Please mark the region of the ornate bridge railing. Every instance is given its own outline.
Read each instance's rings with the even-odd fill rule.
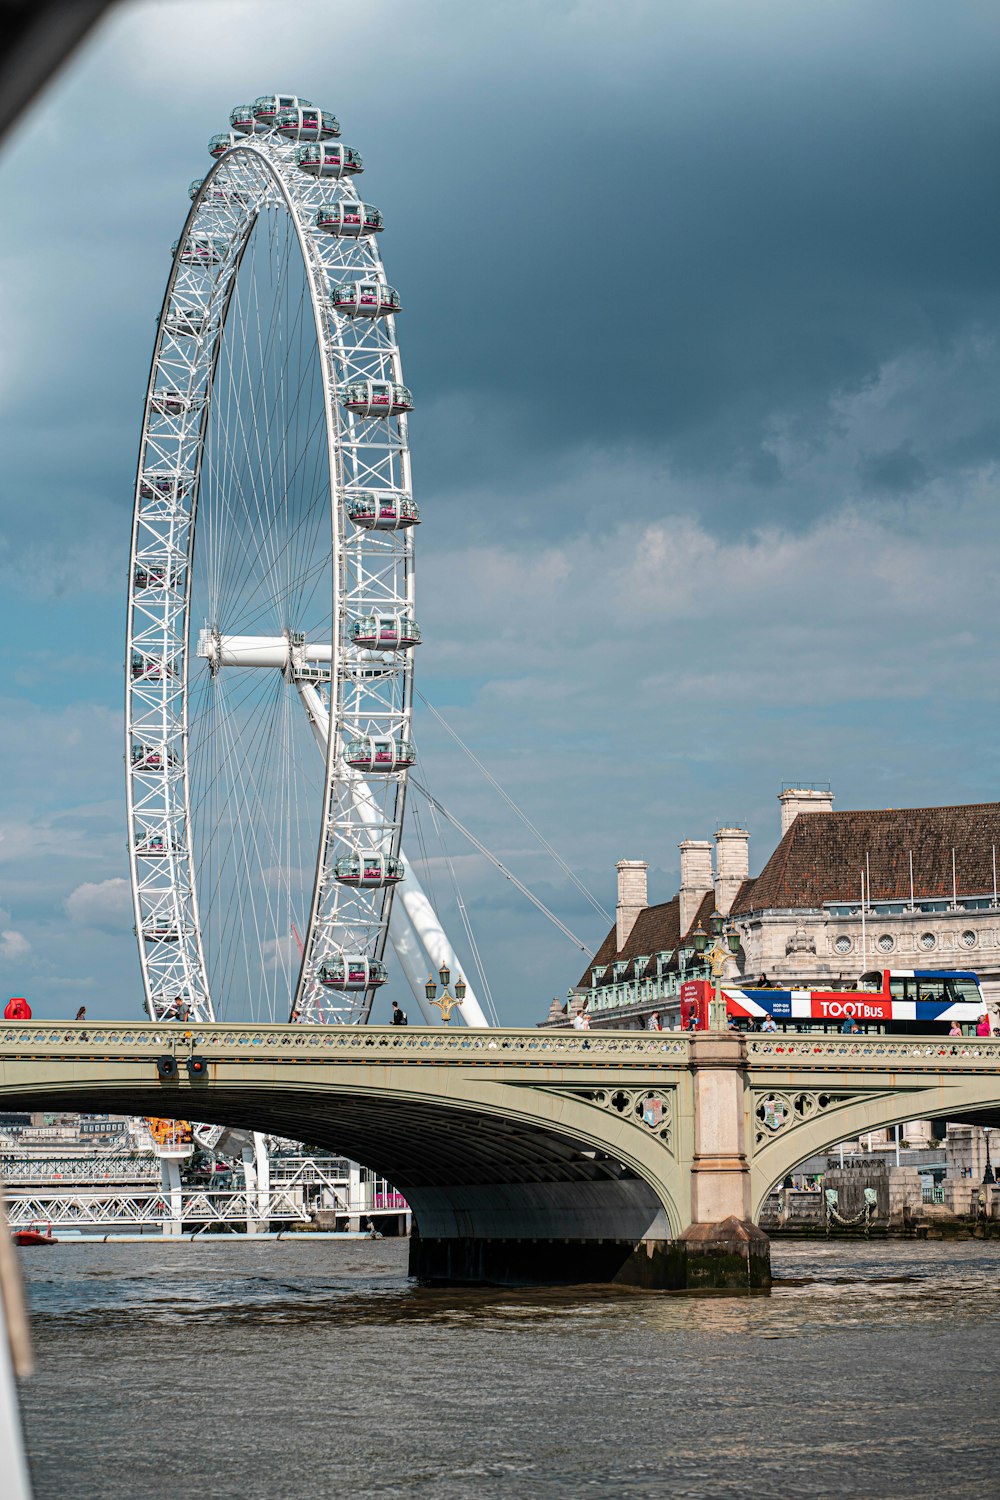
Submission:
[[[0,1026],[0,1056],[39,1057],[65,1055],[153,1055],[165,1051],[200,1051],[212,1056],[252,1055],[366,1058],[391,1055],[404,1059],[445,1061],[564,1061],[582,1065],[598,1065],[613,1061],[687,1068],[693,1044],[710,1041],[710,1034],[542,1031],[536,1028],[483,1030],[455,1027],[257,1026],[163,1024],[32,1023]],[[826,1036],[816,1033],[735,1036],[729,1032],[727,1042],[741,1041],[748,1069],[800,1068],[898,1070],[986,1070],[1000,1068],[1000,1039],[869,1036]]]
[[[982,1038],[926,1038],[901,1036],[831,1037],[805,1033],[797,1035],[748,1035],[745,1040],[747,1067],[786,1068],[790,1070],[814,1067],[826,1069],[837,1068],[852,1072],[862,1069],[885,1071],[944,1071],[995,1070],[1000,1068],[1000,1039]]]
[[[462,1027],[263,1026],[195,1025],[152,1023],[130,1025],[99,1025],[67,1023],[0,1027],[0,1055],[39,1056],[71,1054],[118,1053],[132,1049],[154,1055],[165,1050],[196,1050],[216,1055],[233,1053],[323,1056],[363,1058],[373,1053],[415,1058],[498,1061],[498,1054],[520,1060],[565,1059],[581,1063],[600,1063],[612,1058],[686,1066],[690,1041],[686,1035],[663,1033],[543,1033],[536,1029],[479,1030]]]
[[[0,1057],[40,1058],[61,1056],[154,1056],[165,1051],[200,1052],[214,1058],[267,1055],[273,1058],[388,1059],[445,1062],[548,1062],[595,1066],[626,1062],[680,1069],[688,1067],[692,1047],[712,1043],[710,1034],[599,1032],[543,1032],[536,1029],[475,1030],[462,1027],[248,1026],[145,1023],[130,1025],[42,1024],[0,1026]],[[729,1032],[726,1043],[740,1042],[745,1066],[751,1071],[822,1069],[893,1071],[976,1071],[1000,1069],[1000,1038],[828,1037],[815,1033],[735,1036]]]

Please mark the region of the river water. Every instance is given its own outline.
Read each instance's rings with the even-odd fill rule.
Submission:
[[[563,1497],[775,1497],[1000,1497],[997,1384],[1000,1325],[1000,1243],[800,1242],[774,1245],[775,1288],[770,1298],[734,1299],[590,1289],[509,1291],[422,1289],[408,1281],[402,1240],[241,1242],[235,1239],[176,1244],[62,1245],[21,1251],[33,1318],[38,1372],[21,1388],[37,1500],[325,1500],[334,1496],[559,1500]]]

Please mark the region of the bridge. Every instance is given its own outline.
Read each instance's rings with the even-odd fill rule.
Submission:
[[[764,1289],[769,1283],[769,1244],[755,1223],[767,1195],[799,1162],[845,1138],[919,1117],[1000,1124],[1000,1041],[975,1038],[865,1037],[454,1029],[431,1027],[38,1024],[0,1026],[0,1109],[103,1111],[191,1119],[269,1132],[350,1155],[398,1186],[414,1209],[410,1272],[430,1282],[607,1281],[652,1287]]]

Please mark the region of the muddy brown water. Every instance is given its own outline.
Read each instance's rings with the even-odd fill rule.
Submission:
[[[617,1291],[604,1287],[551,1290],[426,1290],[407,1280],[404,1241],[240,1242],[237,1238],[178,1244],[80,1244],[19,1251],[29,1291],[38,1368],[21,1393],[36,1500],[325,1500],[331,1496],[576,1500],[580,1497],[886,1497],[1000,1497],[997,1386],[1000,1325],[1000,1243],[786,1242],[774,1245],[775,1286],[769,1298],[737,1299]]]

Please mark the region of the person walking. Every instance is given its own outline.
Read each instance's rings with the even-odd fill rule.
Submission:
[[[588,1008],[589,1000],[585,998],[583,1002],[580,1010],[573,1018],[573,1025],[574,1029],[585,1030],[590,1030],[590,1018]]]
[[[976,1035],[981,1037],[985,1036],[988,1037],[992,1034],[988,1014],[985,1012],[977,1024],[976,1031]]]
[[[654,1011],[650,1016],[647,1025],[647,1030],[655,1032],[662,1031],[662,1027],[660,1015],[659,1011]]]
[[[961,1027],[957,1020],[952,1020],[948,1035],[951,1037],[960,1037],[963,1035]]]
[[[852,1034],[860,1030],[856,1019],[853,1015],[847,1014],[844,1018],[841,1029],[842,1033],[847,1034]]]
[[[25,997],[12,997],[5,1008],[3,1013],[5,1019],[18,1021],[29,1020],[32,1016],[32,1011]]]
[[[77,1012],[75,1019],[78,1022],[85,1021],[86,1017],[86,1006],[80,1006]]]
[[[774,1018],[771,1014],[767,1014],[763,1019],[760,1029],[762,1033],[777,1033],[777,1027]]]
[[[392,1012],[390,1024],[395,1025],[408,1025],[408,1019],[407,1015],[401,1008],[397,1001],[392,1001]]]

